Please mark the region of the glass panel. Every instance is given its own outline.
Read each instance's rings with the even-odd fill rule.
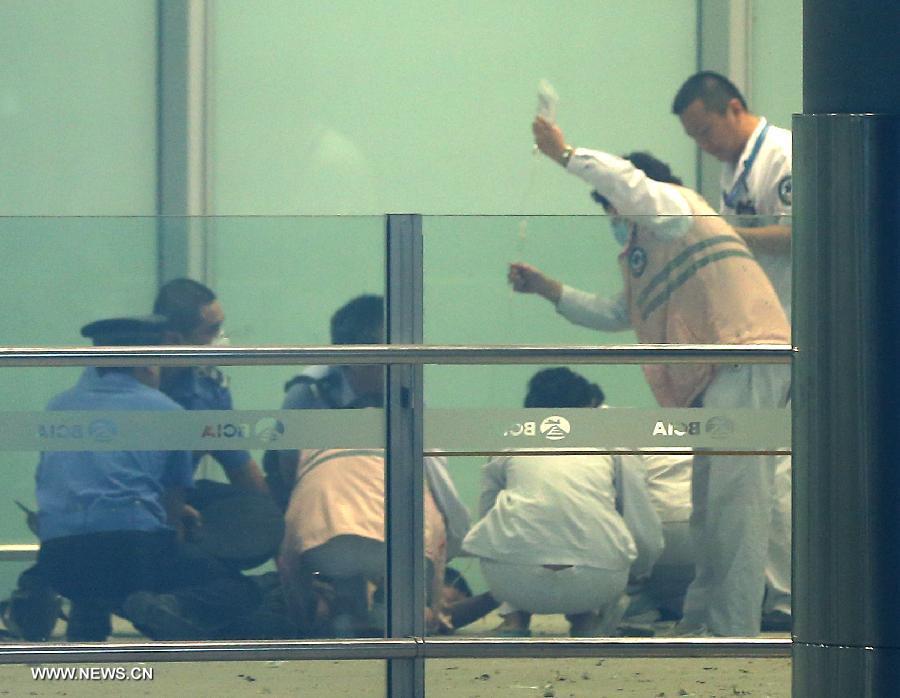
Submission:
[[[102,690],[97,683],[121,683],[140,684],[141,695],[161,698],[176,695],[235,695],[244,693],[281,696],[309,692],[314,695],[327,694],[381,698],[385,695],[386,665],[380,660],[346,661],[306,661],[227,662],[150,662],[146,663],[6,665],[0,666],[0,681],[10,695],[41,695],[35,691],[48,690],[44,695],[50,695],[50,687],[64,682],[66,696],[93,696]]]
[[[482,367],[482,382],[467,378],[473,367],[428,367],[425,449],[430,456],[448,458],[447,469],[474,522],[450,564],[466,580],[467,598],[455,598],[442,609],[459,634],[489,636],[632,636],[703,635],[752,636],[762,631],[786,634],[790,628],[790,409],[771,398],[771,371],[782,366],[720,366],[703,398],[713,397],[711,406],[690,408],[628,407],[630,392],[610,392],[594,377],[623,370],[617,366],[538,367],[521,365]],[[458,386],[468,380],[469,392],[462,396]],[[698,578],[685,599],[696,569]]]
[[[87,342],[79,334],[79,327],[101,318],[150,313],[157,280],[157,223],[153,218],[0,218],[0,254],[4,260],[4,272],[0,280],[0,346],[78,345]],[[4,395],[1,399],[17,406],[23,404]]]
[[[382,0],[377,4],[346,1],[331,3],[327,14],[314,3],[267,0],[252,9],[242,0],[216,0],[209,8],[209,30],[217,39],[211,47],[209,87],[215,101],[208,145],[212,210],[221,214],[407,212],[479,213],[534,212],[590,212],[591,202],[531,152],[530,121],[536,105],[539,79],[548,78],[560,94],[560,122],[578,123],[610,138],[616,153],[636,142],[668,153],[684,173],[695,165],[695,149],[667,108],[678,86],[696,67],[697,9],[694,0],[633,0],[627,3],[548,3],[496,0],[488,4],[439,0],[420,5],[401,0]],[[601,88],[596,72],[585,70],[585,49],[596,42],[601,27],[605,59]],[[550,47],[545,42],[547,27],[566,26],[566,41]],[[629,58],[636,40],[653,48],[637,63]],[[278,60],[269,60],[271,46],[279,46]],[[611,95],[629,95],[612,108]],[[460,247],[467,256],[478,248]]]
[[[790,328],[778,304],[790,301],[790,254],[755,247],[752,252],[740,237],[778,226],[789,233],[789,219],[776,217],[664,216],[631,215],[627,216],[467,217],[426,217],[423,226],[425,238],[425,341],[431,343],[549,344],[553,345],[654,344],[788,344]],[[672,405],[693,399],[679,386],[663,387],[653,384]],[[675,382],[691,381],[691,369],[673,369]],[[620,243],[613,223],[623,226]]]
[[[263,639],[384,635],[384,413],[380,406],[363,409],[331,409],[314,401],[332,387],[327,382],[296,382],[281,410],[283,377],[265,367],[252,367],[234,384],[225,383],[228,369],[162,369],[164,389],[187,406],[203,403],[204,409],[183,409],[156,389],[160,369],[15,368],[0,371],[5,397],[25,396],[23,408],[50,394],[48,409],[17,409],[14,402],[5,404],[0,459],[9,498],[1,513],[0,568],[7,605],[2,618],[13,635],[32,641],[48,638],[88,641],[146,636],[152,639]],[[226,410],[231,390],[238,393],[249,383],[270,394],[270,409]],[[35,558],[37,538],[41,543],[37,566],[22,569]],[[56,620],[62,611],[69,623]]]
[[[528,695],[591,698],[598,696],[621,696],[625,698],[645,698],[649,696],[710,696],[757,695],[775,698],[788,698],[791,694],[791,662],[787,659],[584,659],[481,659],[456,660],[434,659],[426,662],[426,694],[439,696],[464,695],[479,698]]]
[[[266,576],[193,602],[205,617],[201,627],[144,628],[152,637],[377,635],[383,633],[384,540],[383,533],[383,367],[269,366],[125,371],[87,372],[89,386],[79,384],[82,368],[0,370],[4,429],[0,452],[10,493],[28,509],[41,508],[42,523],[54,505],[79,521],[61,524],[44,536],[66,572],[82,564],[76,550],[52,542],[77,533],[105,533],[108,550],[137,547],[111,536],[116,530],[159,529],[166,518],[162,489],[183,485],[183,456],[199,486],[189,490],[185,520],[193,537],[214,549],[250,546],[255,521],[240,522],[245,509],[269,526],[268,538],[279,536],[292,487],[276,477],[294,474],[296,459],[316,473],[301,479],[307,503],[316,501],[315,515],[287,514],[288,531],[315,517],[316,535],[291,538],[303,552],[303,564],[293,571],[304,579],[296,593],[305,615],[299,627],[237,625],[226,630],[206,621],[230,590],[246,606],[285,595],[272,561],[256,571]],[[338,218],[0,218],[0,249],[9,267],[1,283],[0,344],[8,346],[77,345],[91,342],[78,331],[95,320],[162,312],[167,326],[133,325],[98,325],[87,331],[98,344],[219,344],[227,336],[238,345],[358,343],[383,342],[384,221],[382,216]],[[199,574],[205,584],[218,559],[201,574],[193,563],[135,570],[125,587],[182,586]],[[34,572],[19,578],[32,552],[6,547],[0,573],[5,598],[19,585],[29,586],[51,605],[57,602]],[[22,512],[11,503],[0,511],[0,544],[16,544],[29,540]],[[38,451],[65,476],[38,485],[57,492],[58,502],[35,496],[33,465]],[[239,490],[264,490],[263,464],[277,503],[232,502],[226,480]],[[338,490],[321,484],[341,463],[365,480],[366,488]],[[144,487],[148,502],[127,513],[105,514],[108,498],[127,497]],[[158,394],[132,396],[139,382],[160,380],[161,391],[190,411],[171,412]],[[180,277],[193,272],[216,276],[211,289],[192,281],[174,280],[157,293],[157,274]],[[338,544],[363,542],[363,548],[330,550],[331,558],[310,563],[305,553],[326,546],[336,537]],[[264,556],[251,550],[231,567],[256,567],[276,552],[281,539]],[[44,410],[49,400],[72,388],[51,417]],[[106,636],[107,598],[98,623],[89,633]],[[371,568],[365,576],[339,566],[363,561]],[[147,482],[131,478],[135,467],[155,469]],[[29,603],[21,587],[13,596],[17,613]],[[123,480],[110,474],[123,460],[130,464]],[[345,506],[340,497],[363,498],[368,506]],[[331,519],[330,510],[343,508],[355,514]],[[119,612],[121,588],[108,589]],[[156,580],[157,571],[170,571],[178,579]],[[89,580],[94,587],[104,574],[99,565]],[[43,637],[49,630],[23,632],[30,638]],[[375,408],[334,412],[345,407]]]

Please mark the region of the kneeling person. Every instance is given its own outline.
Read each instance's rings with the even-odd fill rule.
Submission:
[[[147,450],[42,452],[36,475],[36,496],[39,507],[38,530],[41,543],[37,564],[41,573],[59,593],[73,601],[66,638],[73,641],[102,641],[111,633],[110,613],[117,612],[154,639],[198,639],[259,603],[257,590],[250,580],[229,572],[214,560],[180,541],[185,491],[192,486],[193,468],[189,451]],[[152,367],[86,369],[76,386],[50,400],[48,411],[118,410],[169,411],[182,408],[158,391],[160,369]],[[165,319],[153,316],[146,318],[118,318],[91,323],[81,330],[98,345],[160,345]]]
[[[572,636],[613,636],[627,605],[626,587],[630,576],[641,578],[649,573],[663,546],[660,520],[648,497],[642,460],[628,455],[555,455],[550,451],[544,456],[507,455],[493,459],[484,466],[480,511],[482,518],[472,528],[462,544],[465,551],[480,558],[481,569],[494,598],[505,603],[499,610],[505,621],[496,631],[506,635],[529,635],[530,614],[567,614]],[[568,369],[560,368],[538,372],[529,383],[525,407],[596,407],[599,390]]]

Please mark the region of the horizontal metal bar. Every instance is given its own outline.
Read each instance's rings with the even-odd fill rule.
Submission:
[[[477,638],[428,639],[410,638],[404,639],[276,641],[185,642],[69,644],[0,645],[0,664],[169,661],[353,660],[363,660],[423,657],[427,659],[448,658],[563,658],[586,657],[621,658],[781,658],[790,656],[792,644],[789,638],[626,638],[590,639],[553,638],[528,640]]]
[[[0,545],[0,562],[5,561],[35,561],[40,546],[34,542],[28,544],[4,544]]]
[[[443,639],[429,639],[424,642],[424,653],[427,658],[478,658],[547,657],[664,658],[718,657],[761,658],[790,657],[792,642],[789,638],[556,638],[529,640],[460,637]]]
[[[250,661],[283,660],[356,660],[398,658],[415,658],[419,652],[416,639],[351,640],[257,641],[118,643],[0,644],[0,664],[38,663],[42,662],[65,663],[138,662],[159,661]]]
[[[335,364],[482,364],[550,363],[595,364],[752,363],[789,364],[796,350],[788,345],[623,345],[608,346],[482,345],[394,345],[383,345],[258,347],[167,346],[115,347],[0,347],[0,367],[51,366],[136,366],[148,363],[167,366],[187,366],[211,364],[223,366],[246,365]]]
[[[791,449],[757,450],[727,450],[700,448],[689,450],[680,449],[658,450],[617,448],[608,450],[598,449],[553,449],[550,453],[545,449],[532,450],[511,448],[502,450],[451,450],[441,449],[425,450],[423,455],[430,456],[457,457],[470,456],[501,456],[518,455],[536,456],[585,455],[591,456],[602,455],[694,455],[698,454],[707,455],[736,456],[765,455],[772,456],[792,455]]]

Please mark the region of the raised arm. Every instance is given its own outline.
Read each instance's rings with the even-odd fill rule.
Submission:
[[[621,294],[611,299],[577,290],[565,285],[550,277],[531,265],[521,262],[510,263],[508,274],[508,280],[516,292],[538,294],[554,305],[559,313],[575,324],[603,331],[613,332],[628,329],[630,325],[624,299]]]

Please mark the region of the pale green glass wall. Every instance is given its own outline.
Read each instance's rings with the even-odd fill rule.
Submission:
[[[403,0],[344,0],[321,2],[218,0],[212,7],[211,25],[215,36],[212,64],[213,132],[211,146],[214,212],[221,214],[304,214],[415,212],[435,214],[570,213],[596,212],[584,192],[548,162],[534,163],[530,129],[539,78],[549,79],[561,96],[559,120],[571,142],[618,152],[647,148],[685,173],[694,165],[693,149],[668,111],[671,96],[695,64],[696,9],[694,0],[524,2],[513,0],[438,0],[426,3]]]
[[[0,216],[153,215],[156,205],[156,2],[147,0],[3,0],[0,9]],[[156,285],[156,245],[154,220],[0,218],[0,345],[83,344],[78,328],[101,316],[147,311]],[[0,542],[22,542],[32,540],[14,498],[33,505],[35,453],[0,453],[3,496],[0,500]],[[41,410],[52,395],[72,385],[79,369],[7,369],[0,372],[0,410]],[[7,594],[23,565],[0,562],[0,598]]]
[[[751,106],[757,113],[766,115],[769,120],[783,128],[791,128],[791,114],[802,112],[802,1],[785,2],[781,0],[753,0],[751,7],[752,14],[751,57]]]
[[[151,0],[4,0],[0,5],[0,131],[0,215],[154,215],[156,208],[156,56],[156,3]]]

